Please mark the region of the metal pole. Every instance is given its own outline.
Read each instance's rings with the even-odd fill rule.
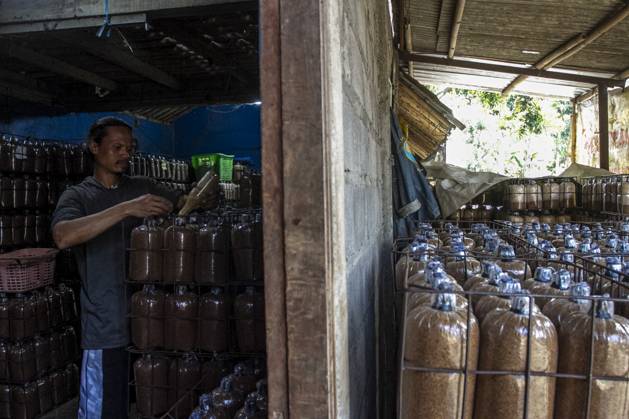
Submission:
[[[599,166],[603,169],[609,170],[609,138],[608,115],[608,97],[607,86],[601,84],[598,89],[599,109],[599,131],[600,161]]]

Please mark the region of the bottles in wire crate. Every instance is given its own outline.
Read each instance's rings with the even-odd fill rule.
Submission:
[[[505,205],[512,211],[520,212],[531,211],[537,212],[542,210],[553,212],[563,210],[572,210],[577,208],[577,185],[573,179],[567,178],[547,178],[545,179],[520,179],[511,181],[506,185]]]
[[[462,288],[440,268],[441,260],[447,260],[451,253],[425,246],[426,231],[421,231],[400,254],[407,257],[406,266],[421,260],[420,271],[413,270],[412,278],[396,278],[397,284],[404,284],[402,317],[398,418],[439,418],[484,417],[499,418],[533,417],[538,418],[629,417],[629,366],[629,320],[621,315],[629,304],[629,281],[625,276],[624,265],[613,257],[602,265],[589,255],[567,250],[570,255],[548,259],[547,254],[556,250],[549,240],[556,236],[552,231],[526,230],[503,229],[499,233],[500,244],[494,254],[484,253],[486,241],[497,240],[486,226],[484,232],[464,232],[464,236],[477,241],[469,256],[479,260],[483,269],[479,274],[464,274]],[[569,230],[579,242],[592,238],[590,228],[570,226]],[[529,266],[535,266],[534,275],[515,275],[521,271],[531,272]],[[514,269],[513,261],[522,262],[527,268]],[[527,259],[515,258],[520,254],[527,254]],[[529,251],[536,246],[541,250],[537,253]],[[503,241],[510,241],[511,250]]]

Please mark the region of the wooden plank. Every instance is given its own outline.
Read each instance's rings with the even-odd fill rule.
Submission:
[[[404,60],[450,67],[456,67],[479,70],[491,71],[500,73],[515,74],[522,74],[530,76],[550,79],[571,81],[580,83],[595,84],[603,84],[612,87],[624,87],[624,81],[564,73],[542,70],[531,68],[526,68],[480,62],[459,60],[418,54],[411,54],[400,50],[400,56]]]
[[[103,18],[102,17],[87,17],[62,20],[53,20],[29,22],[8,23],[0,24],[0,34],[16,34],[34,32],[42,32],[61,31],[73,29],[90,28],[95,28],[100,27],[103,23]],[[147,21],[146,14],[142,13],[137,14],[117,15],[111,17],[111,25],[118,27],[137,24],[143,24]]]
[[[50,106],[54,104],[54,99],[52,95],[41,91],[26,87],[22,87],[13,82],[11,82],[0,80],[0,95],[16,98],[27,102],[44,104]]]
[[[123,50],[116,46],[108,39],[101,39],[94,37],[88,38],[84,36],[73,34],[56,34],[55,37],[70,45],[78,46],[90,54],[96,56],[142,76],[157,83],[168,87],[177,90],[181,88],[181,83],[169,74],[141,60],[134,55]]]
[[[284,204],[282,125],[282,68],[280,36],[281,27],[280,12],[280,0],[265,0],[260,11],[261,48],[260,55],[260,86],[263,105],[261,111],[262,145],[262,186],[264,226],[264,255],[265,303],[267,356],[268,406],[269,418],[289,418],[288,405],[288,353],[286,303],[286,278],[284,252]]]
[[[608,96],[607,87],[603,85],[598,87],[599,109],[599,154],[600,158],[599,167],[603,169],[609,170],[609,129]]]
[[[6,40],[0,40],[0,54],[9,57],[34,65],[60,75],[84,82],[99,87],[112,91],[116,90],[119,86],[116,82],[86,70],[82,69],[53,57],[44,54],[21,46],[13,42]]]
[[[100,0],[3,0],[0,4],[0,24],[13,23],[23,23],[33,21],[62,20],[89,17],[103,17],[104,11],[104,2]],[[191,14],[203,7],[225,4],[241,4],[244,0],[129,0],[127,1],[110,1],[109,10],[110,16],[154,12],[159,12],[163,14],[176,14],[180,17],[184,11],[189,10]]]
[[[284,224],[288,353],[289,413],[291,418],[326,418],[333,407],[329,405],[333,380],[329,375],[328,356],[331,350],[327,336],[329,326],[326,283],[326,234],[324,177],[326,164],[323,159],[322,70],[321,19],[321,2],[309,0],[280,0],[282,65],[281,69],[284,200]]]

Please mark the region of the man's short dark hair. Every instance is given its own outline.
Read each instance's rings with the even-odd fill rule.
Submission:
[[[93,123],[89,130],[87,140],[88,145],[92,142],[100,144],[102,140],[107,133],[107,128],[112,127],[125,127],[132,131],[132,128],[129,124],[122,120],[114,117],[105,117],[100,119]]]

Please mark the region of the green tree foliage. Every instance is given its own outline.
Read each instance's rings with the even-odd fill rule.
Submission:
[[[569,151],[571,103],[566,101],[552,100],[552,107],[548,106],[548,99],[519,95],[511,95],[504,97],[499,93],[453,88],[447,88],[438,95],[455,95],[466,104],[471,106],[480,104],[487,113],[489,118],[497,118],[498,132],[488,129],[483,121],[467,120],[466,143],[473,147],[474,160],[467,165],[468,169],[477,171],[492,170],[496,167],[495,161],[502,159],[505,174],[513,176],[524,176],[534,168],[538,168],[539,154],[530,147],[533,141],[548,141],[548,152],[553,155],[551,162],[544,167],[551,174],[567,165]],[[497,151],[497,139],[500,146],[505,146],[504,142],[513,149],[506,153]]]

